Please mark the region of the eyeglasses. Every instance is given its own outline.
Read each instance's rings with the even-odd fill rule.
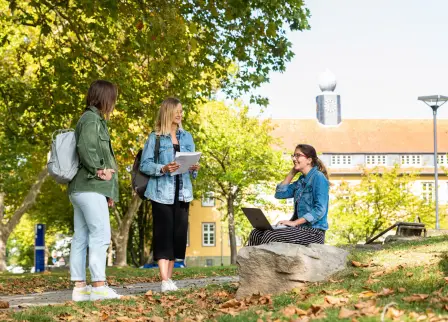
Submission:
[[[291,155],[291,159],[294,160],[294,159],[298,159],[302,156],[306,158],[308,157],[304,154],[300,153],[296,153],[296,154]]]

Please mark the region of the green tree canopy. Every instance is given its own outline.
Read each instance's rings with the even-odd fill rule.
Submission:
[[[231,262],[236,263],[236,247],[235,232],[242,229],[246,220],[240,209],[244,205],[262,202],[269,206],[266,201],[260,199],[265,192],[273,194],[275,185],[287,172],[286,168],[288,163],[284,160],[282,152],[273,149],[279,142],[270,135],[274,127],[269,120],[260,121],[257,117],[249,117],[247,107],[237,105],[228,107],[223,102],[212,102],[202,106],[198,113],[201,120],[199,131],[194,138],[197,146],[197,150],[203,152],[200,162],[201,166],[196,187],[198,188],[197,193],[214,192],[215,198],[221,200],[228,222],[229,237],[231,248]]]
[[[404,171],[398,165],[391,169],[364,169],[360,184],[352,185],[346,182],[334,188],[335,199],[331,203],[329,218],[331,227],[329,231],[331,240],[342,243],[356,243],[360,241],[366,241],[391,225],[399,221],[413,221],[417,215],[427,226],[431,226],[434,221],[434,206],[431,200],[426,201],[414,194],[411,190],[411,185],[418,177],[417,173],[409,173]]]

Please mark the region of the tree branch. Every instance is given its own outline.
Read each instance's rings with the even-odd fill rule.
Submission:
[[[13,215],[6,225],[6,232],[11,233],[12,231],[19,222],[21,218],[34,204],[42,186],[44,182],[48,175],[47,167],[45,165],[38,175],[36,180],[30,189],[24,200],[19,208],[15,211]]]
[[[5,194],[4,192],[0,192],[0,224],[1,224],[4,217],[4,208],[5,208],[4,204],[4,200]]]
[[[211,151],[209,152],[212,157],[220,164],[224,172],[226,172],[226,167],[223,161],[216,155],[212,152]]]
[[[117,225],[120,226],[121,226],[121,221],[122,223],[120,216],[120,214],[117,208],[118,207],[114,207],[114,211],[113,211],[115,219],[117,220]]]

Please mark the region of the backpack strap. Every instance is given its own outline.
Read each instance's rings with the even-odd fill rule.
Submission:
[[[156,135],[155,151],[154,156],[154,163],[156,163],[157,165],[159,158],[160,142],[160,135]]]

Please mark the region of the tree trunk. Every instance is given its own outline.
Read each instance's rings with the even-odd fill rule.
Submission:
[[[132,199],[127,210],[127,211],[118,228],[113,235],[113,242],[115,243],[116,255],[116,266],[121,266],[119,267],[127,266],[127,248],[128,244],[129,234],[130,227],[140,205],[142,201],[136,193]]]
[[[139,257],[138,259],[139,263],[139,267],[145,264],[145,256],[144,252],[145,240],[145,234],[146,230],[145,223],[146,216],[145,209],[144,210],[145,206],[144,204],[139,208],[138,219],[138,227],[137,225],[138,231],[138,238],[139,236],[138,245],[138,253]]]
[[[0,191],[0,271],[6,271],[6,244],[8,239],[10,235],[14,229],[18,224],[23,216],[35,203],[38,195],[45,180],[48,176],[48,172],[46,166],[44,166],[38,175],[35,181],[31,187],[22,203],[19,208],[15,210],[15,211],[11,217],[6,223],[4,220],[4,209],[6,208],[4,204],[4,199],[5,193]]]
[[[235,230],[234,217],[234,212],[233,197],[229,197],[227,200],[228,222],[229,236],[231,255],[231,264],[236,264],[237,253],[236,242]]]
[[[10,235],[4,235],[1,229],[0,230],[0,271],[6,271],[6,243],[9,236]]]
[[[110,245],[107,252],[107,266],[113,266],[113,241],[111,241]]]

